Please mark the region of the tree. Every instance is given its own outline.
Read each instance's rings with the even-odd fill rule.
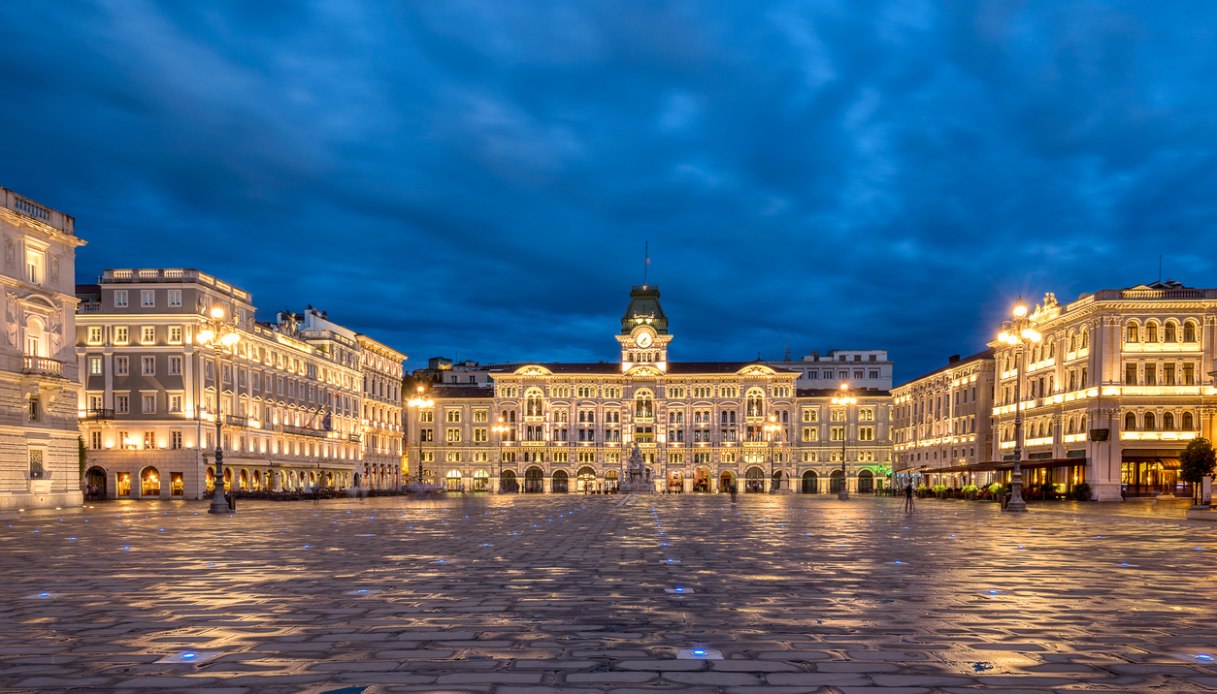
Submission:
[[[1199,492],[1199,485],[1204,477],[1212,475],[1217,462],[1217,456],[1211,443],[1208,439],[1202,437],[1191,440],[1180,457],[1180,478],[1184,481],[1192,484],[1193,492],[1193,502],[1196,503]]]

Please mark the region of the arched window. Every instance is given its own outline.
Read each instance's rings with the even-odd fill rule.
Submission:
[[[31,315],[27,317],[25,332],[25,349],[24,353],[29,356],[34,356],[43,357],[47,356],[47,342],[45,334],[45,324],[41,318],[37,316]]]
[[[1136,431],[1136,416],[1134,412],[1130,412],[1126,414],[1124,422],[1124,431]]]
[[[1072,352],[1076,351],[1077,347],[1077,342],[1076,337],[1077,337],[1074,333],[1070,333],[1068,337],[1068,351]]]
[[[1130,343],[1139,342],[1139,332],[1138,325],[1134,322],[1128,322],[1126,329],[1126,342]]]
[[[1193,414],[1190,412],[1184,412],[1181,417],[1181,428],[1185,431],[1191,431],[1195,430],[1195,422]]]
[[[541,389],[531,388],[525,394],[525,417],[539,417],[543,415],[542,396]]]
[[[1048,358],[1055,358],[1056,354],[1055,345],[1057,341],[1053,340],[1049,342],[1048,349]]]
[[[1151,411],[1144,414],[1144,430],[1149,431],[1153,431],[1157,429],[1155,415]]]
[[[1158,325],[1154,322],[1149,322],[1146,327],[1146,341],[1149,342],[1154,343],[1158,342]]]
[[[1196,333],[1196,324],[1192,321],[1189,320],[1184,323],[1183,328],[1183,342],[1197,342]]]
[[[650,391],[640,391],[635,398],[635,417],[641,419],[650,419],[654,417],[654,404],[653,397]]]
[[[1174,343],[1178,341],[1178,334],[1176,325],[1173,320],[1165,324],[1164,331],[1164,341],[1168,343]]]
[[[749,389],[746,398],[746,418],[758,418],[764,416],[764,403],[763,392],[759,389]]]
[[[1163,430],[1168,431],[1173,431],[1175,428],[1174,414],[1170,412],[1166,412],[1163,416],[1162,425]]]

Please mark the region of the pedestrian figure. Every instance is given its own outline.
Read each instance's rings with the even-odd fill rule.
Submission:
[[[735,503],[737,498],[737,491],[734,483],[730,485],[729,490],[732,503]]]
[[[906,484],[905,490],[905,497],[904,512],[914,512],[914,489],[912,483],[910,482]]]

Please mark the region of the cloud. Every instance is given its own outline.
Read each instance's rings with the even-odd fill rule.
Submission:
[[[77,259],[82,281],[109,267],[191,265],[246,287],[266,312],[309,304],[420,359],[438,354],[493,361],[615,358],[615,333],[630,284],[641,282],[643,243],[652,244],[650,279],[662,287],[677,359],[743,359],[834,348],[888,348],[903,379],[980,348],[1013,298],[1054,291],[1062,297],[1156,279],[1158,254],[1168,274],[1191,285],[1211,284],[1215,266],[1205,240],[1217,219],[1217,97],[1208,86],[1217,67],[1216,7],[1088,2],[761,2],[467,2],[438,3],[6,3],[0,14],[11,35],[0,47],[7,102],[0,114],[0,183],[75,216],[87,245]]]

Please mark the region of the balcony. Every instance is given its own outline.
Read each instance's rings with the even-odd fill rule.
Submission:
[[[228,426],[239,427],[246,427],[248,424],[248,420],[245,416],[228,415],[224,415],[224,424]]]
[[[115,410],[108,408],[89,408],[81,418],[84,420],[109,420],[114,419]]]
[[[349,442],[358,443],[361,441],[361,434],[349,434],[347,438]]]
[[[27,355],[23,355],[22,373],[28,374],[45,375],[61,377],[62,375],[63,362],[45,357]]]
[[[326,438],[329,432],[326,431],[287,425],[282,425],[282,430],[284,433],[300,435],[321,438]]]

